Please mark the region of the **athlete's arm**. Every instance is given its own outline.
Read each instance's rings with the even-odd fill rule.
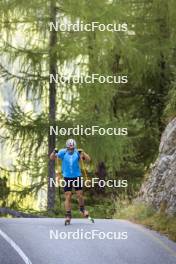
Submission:
[[[57,160],[57,169],[56,176],[56,180],[59,184],[59,182],[61,179],[61,174],[59,170],[59,158],[58,160],[56,155],[58,152],[59,151],[55,150],[50,154],[50,159],[53,160]]]
[[[50,159],[52,160],[56,160],[58,158],[56,156],[57,152],[58,151],[54,150],[53,151],[50,155]]]

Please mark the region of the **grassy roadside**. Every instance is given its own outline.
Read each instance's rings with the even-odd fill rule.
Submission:
[[[131,204],[128,203],[128,202],[124,202],[119,205],[120,204],[118,204],[116,212],[114,216],[114,218],[126,219],[136,223],[141,224],[168,236],[168,237],[174,241],[176,241],[176,216],[169,216],[164,213],[157,212],[151,207],[141,203]]]

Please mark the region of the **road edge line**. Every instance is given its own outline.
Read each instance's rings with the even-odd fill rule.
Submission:
[[[7,242],[11,245],[11,246],[18,254],[23,260],[25,263],[26,264],[32,264],[32,262],[30,260],[18,245],[5,233],[0,229],[0,234],[6,241]]]
[[[122,219],[120,219],[120,220],[130,223],[134,228],[138,230],[144,234],[148,237],[152,238],[152,240],[161,246],[168,252],[169,252],[171,256],[176,257],[176,254],[174,250],[158,237],[151,232],[153,231],[159,234],[160,234],[160,233],[154,230],[152,230],[140,224],[134,223],[128,220]]]

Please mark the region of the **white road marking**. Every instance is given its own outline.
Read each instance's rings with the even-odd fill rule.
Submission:
[[[23,260],[25,264],[32,264],[32,263],[29,259],[17,244],[6,234],[1,230],[0,229],[0,234],[13,248],[19,255]]]

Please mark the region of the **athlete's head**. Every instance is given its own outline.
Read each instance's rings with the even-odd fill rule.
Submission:
[[[66,141],[66,145],[67,149],[71,150],[75,150],[73,149],[76,148],[76,141],[73,139],[69,139]]]

